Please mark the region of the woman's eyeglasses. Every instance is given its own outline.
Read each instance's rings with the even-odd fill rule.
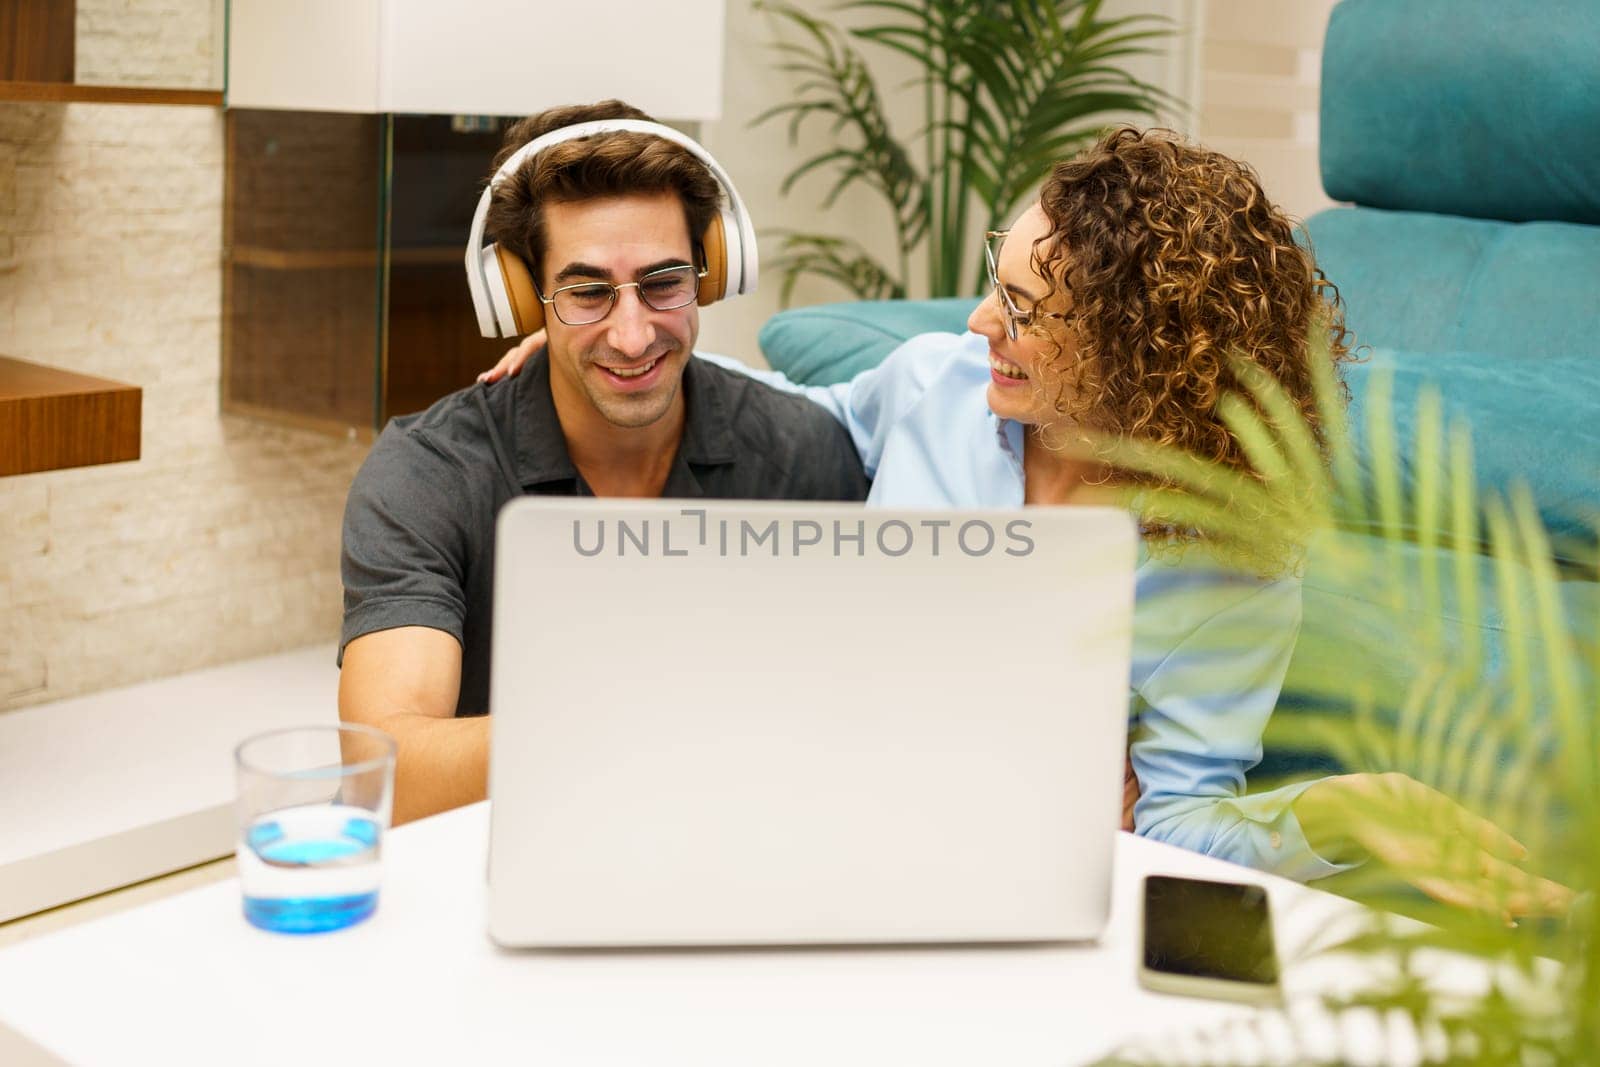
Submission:
[[[1053,318],[1065,320],[1067,316],[1059,313],[1049,312],[1038,312],[1032,307],[1022,308],[1017,305],[1009,292],[998,279],[997,264],[1000,249],[1009,231],[1002,231],[986,231],[985,236],[985,255],[988,275],[1004,317],[1006,334],[1010,340],[1017,341],[1021,329],[1032,325],[1036,318]]]

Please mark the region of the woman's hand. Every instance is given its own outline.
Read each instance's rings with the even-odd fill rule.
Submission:
[[[1354,773],[1325,779],[1304,790],[1293,806],[1310,846],[1323,856],[1349,861],[1367,856],[1380,861],[1436,901],[1504,916],[1508,922],[1517,916],[1566,914],[1574,894],[1566,887],[1533,874],[1516,865],[1529,855],[1523,845],[1493,823],[1470,812],[1445,795],[1402,773]]]
[[[493,368],[480,374],[476,380],[481,383],[486,382],[490,383],[506,378],[516,376],[530,357],[547,343],[547,330],[541,329],[526,337],[503,355]]]

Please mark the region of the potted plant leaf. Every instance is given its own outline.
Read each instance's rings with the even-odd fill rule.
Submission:
[[[807,274],[828,278],[862,300],[906,297],[919,288],[928,297],[976,294],[983,287],[983,266],[973,235],[1004,226],[1053,163],[1091,142],[1113,119],[1152,118],[1182,107],[1168,92],[1131,74],[1123,64],[1136,57],[1156,54],[1173,30],[1157,15],[1105,16],[1103,0],[846,0],[833,10],[864,20],[847,28],[785,0],[756,0],[756,8],[774,14],[786,31],[774,45],[780,68],[796,77],[795,98],[761,113],[754,123],[786,119],[792,140],[809,120],[827,124],[834,143],[792,167],[781,187],[785,194],[814,172],[833,179],[821,204],[825,208],[854,185],[870,189],[884,200],[894,225],[894,260],[886,263],[848,235],[784,231],[775,267],[783,275],[782,298],[786,305],[798,278]],[[868,51],[887,50],[914,62],[922,119],[914,130],[893,129]],[[926,246],[927,278],[920,288],[911,279],[912,253]]]
[[[1250,475],[1165,447],[1105,439],[1093,445],[1107,458],[1152,480],[1129,499],[1147,520],[1197,532],[1212,550],[1246,568],[1291,546],[1365,610],[1337,614],[1319,631],[1300,685],[1314,700],[1275,713],[1266,744],[1321,750],[1347,771],[1371,775],[1378,788],[1344,817],[1378,821],[1410,847],[1411,869],[1368,861],[1335,884],[1337,891],[1373,906],[1360,924],[1317,949],[1354,958],[1379,980],[1355,991],[1229,1023],[1196,1039],[1214,1063],[1272,1062],[1270,1049],[1294,1048],[1295,1063],[1592,1064],[1600,1054],[1600,948],[1595,941],[1600,877],[1600,570],[1592,542],[1584,560],[1554,553],[1533,496],[1519,485],[1504,492],[1480,490],[1473,468],[1470,428],[1460,419],[1449,425],[1436,389],[1424,388],[1415,396],[1416,432],[1403,446],[1394,431],[1392,383],[1381,368],[1371,368],[1363,425],[1350,427],[1330,363],[1317,360],[1325,445],[1321,446],[1275,383],[1241,363],[1234,370],[1248,391],[1224,400],[1223,415],[1252,458]],[[1564,915],[1508,922],[1523,886],[1516,873],[1465,868],[1471,850],[1458,819],[1462,809],[1482,814],[1526,847],[1518,862],[1576,891]],[[1428,879],[1474,879],[1488,901],[1466,908],[1433,901],[1407,888]],[[1469,991],[1440,984],[1441,951],[1480,960],[1488,980]],[[1422,782],[1452,803],[1417,803],[1381,787],[1392,775]],[[1130,1050],[1105,1063],[1169,1063],[1170,1043]],[[1395,922],[1391,908],[1424,922]]]

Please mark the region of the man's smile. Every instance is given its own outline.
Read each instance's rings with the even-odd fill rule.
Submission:
[[[635,368],[625,368],[617,366],[602,366],[604,370],[620,377],[629,378],[636,377],[649,371],[659,361],[659,357]]]
[[[624,362],[590,364],[613,392],[646,392],[662,380],[671,362],[668,351],[641,362],[629,364]]]

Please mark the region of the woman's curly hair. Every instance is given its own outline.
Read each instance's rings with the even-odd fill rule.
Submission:
[[[1183,140],[1169,130],[1112,129],[1085,153],[1056,165],[1041,190],[1040,203],[1051,228],[1032,248],[1033,261],[1050,287],[1042,303],[1050,304],[1064,287],[1070,291],[1076,353],[1064,360],[1061,340],[1045,331],[1057,351],[1045,361],[1040,383],[1062,424],[1083,426],[1105,435],[1174,447],[1253,476],[1240,443],[1219,416],[1218,403],[1228,393],[1246,394],[1229,363],[1238,359],[1267,372],[1280,384],[1320,442],[1324,441],[1310,360],[1330,357],[1336,365],[1351,359],[1338,291],[1317,268],[1311,252],[1294,240],[1295,223],[1270,202],[1249,165]],[[1152,476],[1130,475],[1132,482],[1160,481]]]

